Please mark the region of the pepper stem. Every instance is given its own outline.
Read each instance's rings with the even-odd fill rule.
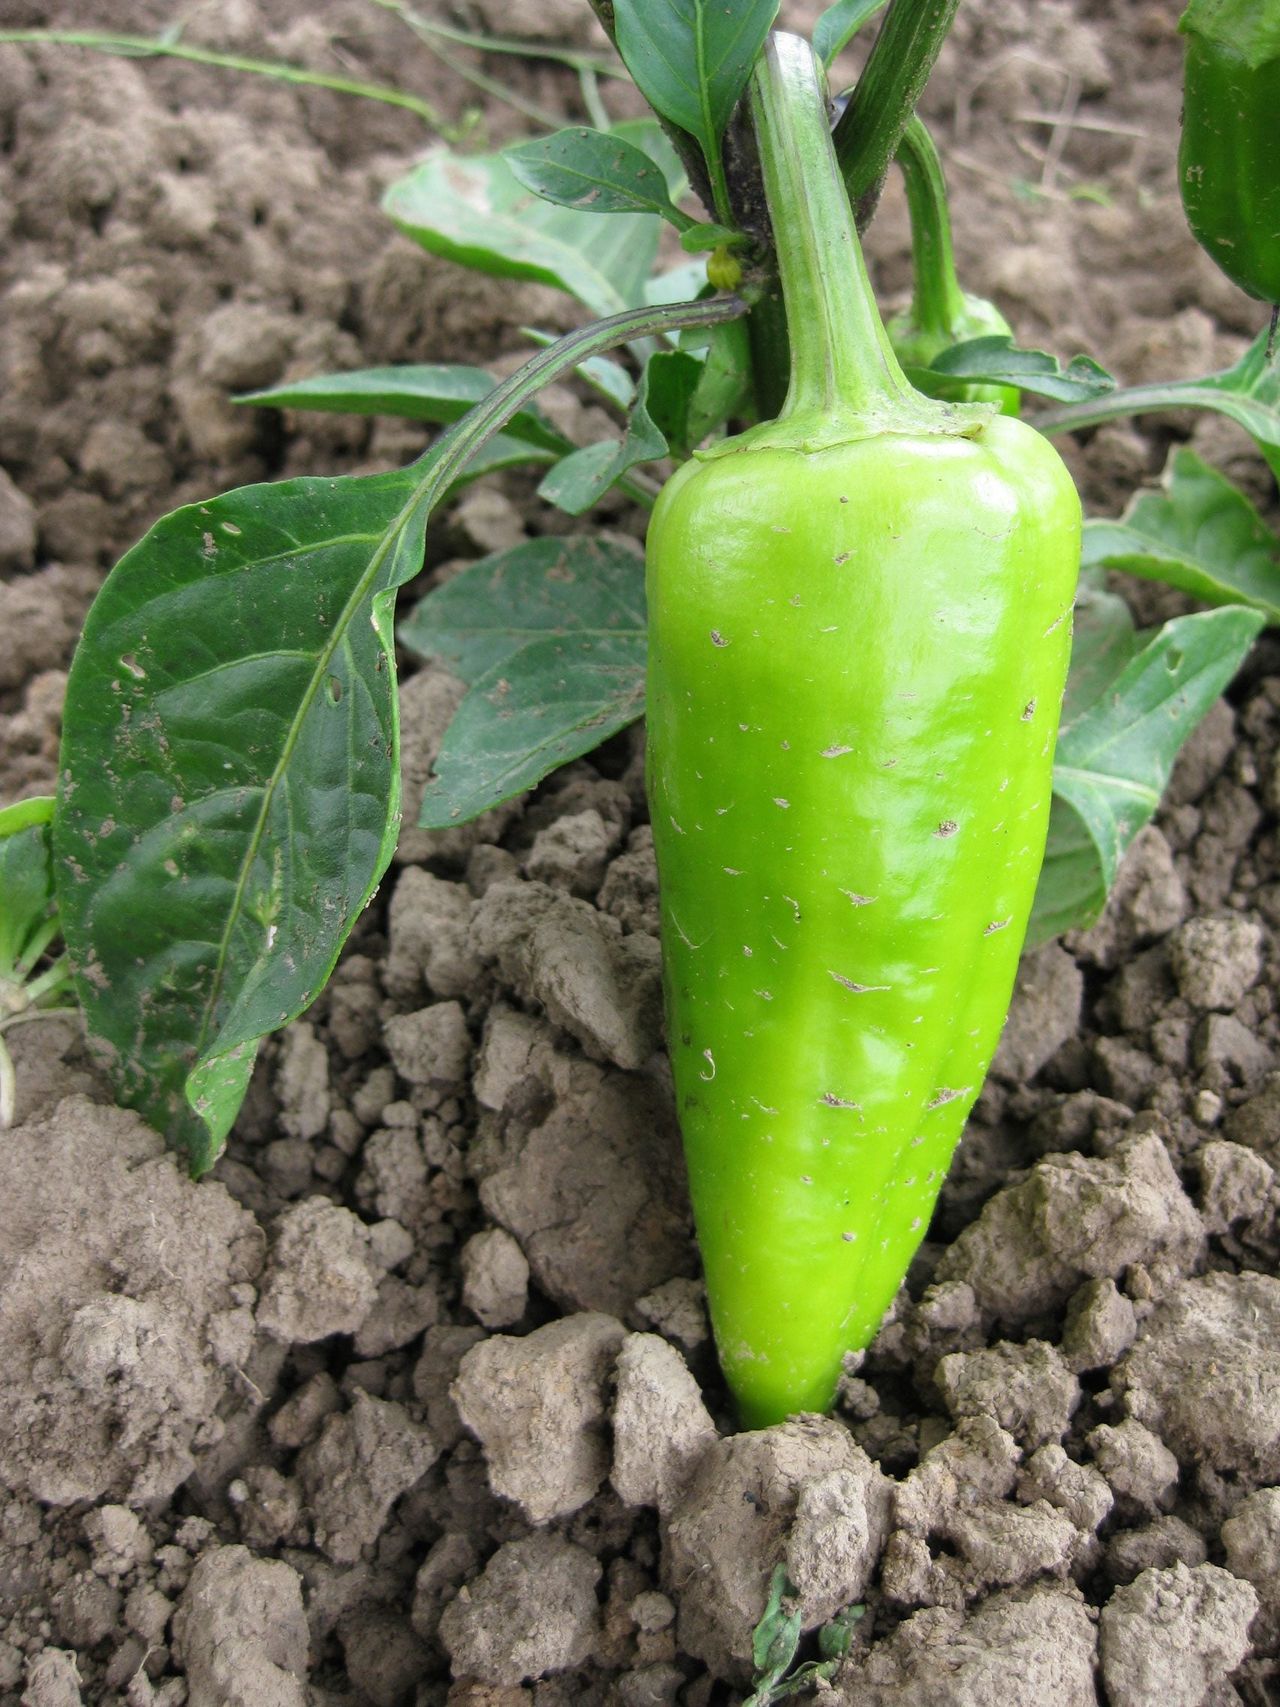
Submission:
[[[866,430],[936,430],[950,412],[912,389],[896,359],[878,313],[832,143],[817,63],[809,43],[791,34],[771,34],[752,78],[751,100],[791,344],[791,378],[778,423],[806,417],[829,438],[855,420]]]
[[[941,163],[934,141],[922,121],[913,115],[904,132],[897,156],[906,191],[912,237],[914,282],[910,319],[920,331],[947,337],[966,312],[966,301],[955,270],[949,209]]]

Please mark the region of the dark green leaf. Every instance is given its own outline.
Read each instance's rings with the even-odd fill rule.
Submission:
[[[30,969],[30,949],[44,940],[54,901],[50,828],[54,805],[53,797],[34,797],[0,809],[0,982],[22,979]]]
[[[452,424],[495,388],[497,382],[481,368],[459,364],[417,364],[360,370],[299,380],[237,397],[234,401],[281,408],[406,418],[437,424]],[[534,406],[517,414],[504,430],[508,436],[563,455],[569,443]]]
[[[556,768],[589,751],[642,714],[644,690],[644,636],[621,634],[557,637],[532,642],[481,677],[469,690],[449,727],[436,762],[436,779],[425,790],[420,825],[447,828],[531,787]]]
[[[463,681],[471,684],[532,642],[549,637],[578,638],[627,636],[644,642],[645,618],[643,557],[632,543],[594,535],[532,540],[474,563],[425,596],[397,630],[401,643],[419,656],[439,658]]]
[[[534,357],[445,433],[413,467],[393,474],[253,486],[167,516],[115,567],[90,611],[69,675],[53,837],[57,896],[79,997],[120,1096],[187,1149],[197,1173],[212,1163],[242,1098],[259,1039],[301,1012],[323,985],[349,928],[391,858],[398,818],[397,723],[391,621],[395,589],[418,571],[425,519],[470,461],[543,384],[627,338],[644,338],[742,313],[742,303],[722,302],[664,310],[641,309],[568,335]]]
[[[654,161],[662,172],[670,200],[677,203],[690,191],[685,167],[668,135],[656,117],[649,114],[638,118],[618,121],[611,128],[610,134],[633,145]]]
[[[1095,398],[1115,390],[1114,378],[1092,358],[1078,354],[1064,367],[1058,358],[1044,351],[1019,349],[1008,334],[990,334],[948,347],[935,358],[928,371],[968,381],[1007,385],[1065,403]]]
[[[867,21],[882,9],[887,0],[837,0],[817,19],[812,39],[815,52],[827,67]]]
[[[704,362],[686,349],[659,351],[648,361],[644,376],[645,404],[649,418],[674,456],[682,459],[688,456],[692,447],[689,435],[689,417],[693,399],[703,375]]]
[[[656,255],[660,221],[652,214],[620,214],[609,220],[550,204],[526,190],[500,156],[461,157],[439,148],[410,174],[389,186],[382,205],[397,226],[433,253],[487,274],[533,280],[567,291],[598,315],[609,315],[640,302]]]
[[[1165,582],[1209,604],[1244,603],[1262,611],[1270,623],[1280,622],[1280,539],[1265,525],[1249,500],[1228,480],[1187,448],[1174,451],[1164,477],[1164,494],[1137,494],[1118,523],[1091,519],[1085,526],[1083,564],[1123,571]]]
[[[648,154],[616,135],[578,126],[508,148],[503,156],[520,182],[540,197],[561,206],[589,213],[651,213],[683,230],[692,224],[690,217],[680,212],[669,199],[663,174]]]
[[[751,416],[753,400],[753,373],[749,341],[745,326],[736,323],[731,327],[713,327],[697,385],[689,404],[686,428],[689,447],[696,448],[733,418]]]
[[[1074,694],[1060,733],[1054,769],[1055,812],[1029,940],[1038,941],[1051,931],[1091,923],[1100,912],[1125,849],[1155,813],[1179,750],[1236,672],[1264,621],[1260,613],[1236,605],[1174,620],[1153,633],[1137,637],[1137,647],[1126,660],[1122,626],[1107,618],[1097,629],[1099,653],[1091,655],[1087,638],[1080,667],[1090,671],[1096,698]]]
[[[718,151],[719,141],[778,10],[778,0],[652,0],[614,0],[614,16],[618,49],[632,77],[656,112],[697,139],[709,157]]]
[[[84,1010],[123,1100],[188,1149],[196,1172],[210,1164],[242,1098],[259,1038],[305,1007],[324,984],[346,932],[372,893],[394,847],[398,802],[389,588],[417,571],[422,531],[395,530],[416,478],[401,472],[362,479],[306,479],[244,489],[168,515],[117,565],[89,613],[68,685],[54,845],[63,928]]]

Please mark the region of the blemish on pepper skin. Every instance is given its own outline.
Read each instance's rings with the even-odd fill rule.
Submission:
[[[876,898],[845,889],[839,891],[848,898],[852,905],[858,907],[873,904]]]
[[[679,824],[672,815],[669,814],[669,820],[674,831],[680,835],[688,834]]]
[[[841,1237],[843,1242],[851,1243],[855,1242],[857,1235],[851,1231],[847,1231],[842,1233]]]
[[[961,1088],[942,1087],[926,1105],[926,1109],[931,1110],[942,1106],[960,1098],[967,1094],[967,1087]]]
[[[793,910],[796,922],[800,922],[802,916],[799,904],[795,899],[783,894],[782,898]]]
[[[771,1002],[774,998],[771,991],[764,989],[760,989],[753,992],[758,998],[767,1002]]]
[[[983,933],[984,936],[990,936],[1004,929],[1012,922],[1011,918],[1007,917],[1001,920],[994,921],[986,926]]]
[[[724,867],[722,869],[724,874],[735,877],[743,874],[742,870],[734,868]]]
[[[784,798],[778,797],[774,797],[773,803],[777,806],[783,809],[790,809],[790,802]]]
[[[1031,720],[1035,713],[1037,702],[1033,696],[1028,702],[1021,715],[1021,721],[1026,722]]]
[[[824,1092],[819,1100],[823,1105],[834,1108],[850,1110],[861,1111],[861,1105],[854,1100],[843,1098],[832,1092]]]
[[[813,1181],[812,1176],[806,1175],[799,1176],[800,1182],[805,1185],[812,1185]]]
[[[959,828],[958,821],[947,819],[940,822],[934,833],[936,837],[943,839],[949,838],[957,833]]]
[[[704,1082],[711,1082],[716,1077],[716,1066],[712,1052],[709,1048],[702,1052],[703,1058],[708,1064],[711,1069],[710,1073],[702,1072],[698,1075]]]
[[[846,551],[836,555],[833,560],[835,566],[841,566],[849,560],[853,553]]]
[[[822,750],[820,756],[827,758],[833,758],[845,755],[853,751],[853,748],[847,745],[839,744],[834,744]]]
[[[726,647],[729,643],[719,630],[710,630],[710,637],[713,644],[717,647]]]
[[[744,956],[749,958],[753,957],[754,951],[749,945],[743,945],[742,951]]]
[[[857,982],[829,968],[829,976],[838,983],[851,992],[859,994],[863,993],[886,992],[890,990],[891,986],[868,986]]]

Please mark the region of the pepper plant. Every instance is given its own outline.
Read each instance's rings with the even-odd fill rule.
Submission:
[[[91,610],[71,669],[45,888],[13,965],[27,978],[58,916],[85,1021],[122,1099],[164,1131],[201,1174],[216,1160],[244,1095],[260,1041],[313,1002],[391,860],[400,820],[395,644],[448,665],[469,687],[441,749],[419,822],[447,827],[519,793],[637,718],[650,694],[650,793],[661,886],[670,1043],[713,1319],[726,1375],[749,1424],[830,1403],[844,1354],[867,1343],[908,1265],[998,1037],[1022,946],[1097,918],[1125,848],[1154,812],[1178,750],[1280,606],[1277,542],[1241,493],[1185,449],[1119,522],[1086,522],[1047,435],[1144,409],[1211,408],[1237,420],[1280,474],[1280,379],[1264,333],[1230,371],[1122,391],[1095,361],[1019,349],[994,309],[965,294],[954,272],[942,169],[915,110],[957,0],[891,0],[855,87],[828,105],[823,69],[880,8],[871,0],[839,0],[819,20],[812,45],[773,30],[778,0],[595,0],[598,13],[655,119],[611,125],[596,90],[594,119],[491,156],[437,149],[386,193],[388,216],[431,252],[471,268],[561,288],[596,318],[537,350],[505,383],[460,365],[409,366],[306,379],[243,399],[250,405],[401,415],[445,428],[415,464],[389,473],[250,486],[167,515],[115,567]],[[575,517],[614,487],[652,513],[647,564],[614,535],[538,538],[465,569],[396,620],[397,593],[420,571],[430,517],[465,482],[517,464],[542,469],[540,496]],[[911,311],[885,332],[859,250],[895,157],[906,176],[917,278]],[[539,388],[569,374],[594,390],[620,421],[615,438],[574,445],[537,408]],[[1143,634],[1101,577],[1112,566],[1169,582],[1212,607]],[[684,259],[654,275],[662,223],[675,231]],[[1264,156],[1239,149],[1225,179],[1247,206],[1238,177]]]

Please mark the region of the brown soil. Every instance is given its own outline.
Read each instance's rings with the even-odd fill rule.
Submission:
[[[18,1032],[19,1124],[1,1147],[0,1703],[145,1707],[726,1703],[739,1698],[770,1569],[785,1559],[811,1629],[854,1600],[868,1607],[834,1699],[865,1707],[1193,1707],[1273,1700],[1280,1635],[1280,1024],[1275,1011],[1280,650],[1267,639],[1180,759],[1166,806],[1133,848],[1103,922],[1026,960],[1004,1044],[907,1287],[832,1418],[735,1436],[710,1348],[658,1034],[653,861],[634,738],[471,827],[406,834],[395,869],[317,1006],[264,1050],[245,1111],[213,1180],[195,1187],[135,1117],[114,1107],[70,1022]],[[79,622],[107,565],[155,518],[179,502],[262,477],[395,466],[424,442],[404,424],[238,411],[226,394],[303,373],[406,360],[511,361],[522,324],[571,325],[574,310],[553,294],[462,274],[389,231],[377,196],[429,140],[410,114],[183,64],[106,59],[63,48],[0,49],[0,800],[51,788],[64,675]],[[925,105],[947,147],[965,283],[999,301],[1025,342],[1090,351],[1130,382],[1207,371],[1242,351],[1258,315],[1191,244],[1175,196],[1179,0],[967,0]],[[527,122],[419,50],[396,17],[360,0],[242,0],[192,10],[187,40],[401,84],[493,143]],[[1187,439],[1268,505],[1275,489],[1242,435],[1189,414],[1106,428],[1065,449],[1092,513],[1111,513]],[[435,563],[566,526],[512,480],[470,493],[436,529]],[[8,0],[4,23],[154,30],[169,20],[162,0]],[[405,660],[405,771],[420,788],[458,688]],[[578,0],[540,6],[473,0],[470,22],[589,40]],[[887,304],[910,276],[905,208],[891,188],[869,242]],[[529,100],[579,119],[571,75],[507,59],[490,68]],[[1179,608],[1168,593],[1128,589],[1147,620]]]

